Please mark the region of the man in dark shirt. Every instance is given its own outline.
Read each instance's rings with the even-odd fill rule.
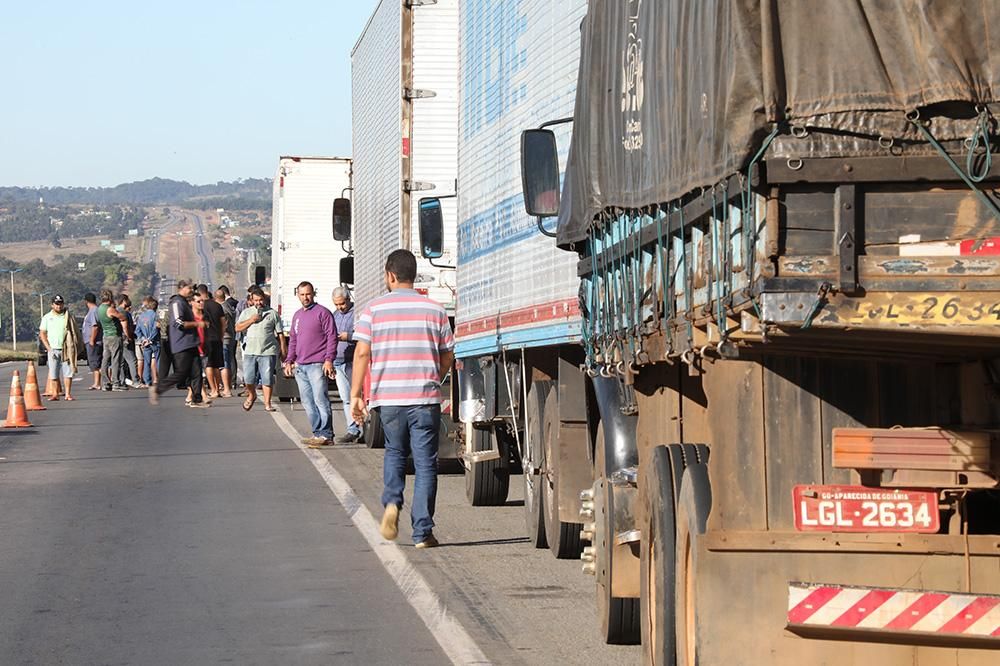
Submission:
[[[168,310],[169,338],[173,361],[173,371],[169,376],[161,377],[156,386],[149,389],[149,399],[151,404],[158,404],[159,395],[176,386],[182,381],[191,381],[193,391],[191,407],[207,407],[210,403],[206,404],[202,398],[200,377],[194,378],[192,370],[198,357],[199,336],[196,329],[205,327],[209,324],[206,320],[195,322],[193,311],[188,301],[194,293],[193,284],[187,280],[178,280],[177,285],[178,293],[171,297]]]
[[[203,301],[204,315],[209,324],[205,332],[205,374],[208,381],[210,398],[215,399],[220,396],[221,371],[224,366],[223,343],[223,336],[228,324],[222,305],[215,301],[212,294],[206,285],[199,285],[198,294]]]
[[[215,291],[215,300],[222,308],[227,325],[224,329],[222,339],[223,367],[221,373],[222,384],[220,388],[221,397],[232,397],[232,389],[236,374],[236,333],[235,329],[236,319],[235,309],[236,301],[228,297],[229,291],[224,285]]]

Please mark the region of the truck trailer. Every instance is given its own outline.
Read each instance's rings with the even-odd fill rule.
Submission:
[[[296,294],[296,286],[303,281],[310,281],[314,286],[318,303],[329,308],[333,289],[341,285],[348,277],[340,274],[340,259],[348,255],[347,249],[327,234],[316,230],[328,228],[334,200],[351,188],[351,162],[350,158],[282,156],[279,161],[273,184],[271,283],[271,304],[282,319],[285,330],[289,330],[292,316],[301,307]],[[275,383],[275,395],[280,399],[299,398],[296,382],[278,373]],[[256,275],[251,277],[251,284],[257,284],[262,277],[259,265],[254,267]]]
[[[521,136],[525,212],[558,225],[557,243],[577,265],[588,449],[547,452],[538,477],[559,479],[565,466],[593,465],[593,481],[582,493],[583,570],[596,576],[600,624],[608,641],[642,641],[645,664],[788,664],[983,665],[1000,663],[1000,385],[996,358],[1000,333],[1000,172],[990,161],[996,146],[1000,66],[989,38],[1000,30],[1000,4],[967,1],[878,3],[591,0],[584,23],[568,162],[560,175],[560,136],[537,122]],[[565,382],[526,357],[522,386]]]
[[[578,26],[587,6],[583,0],[557,3],[525,0],[512,4],[472,1],[463,3],[460,37],[461,82],[458,203],[458,304],[456,310],[456,367],[459,380],[452,399],[460,406],[454,417],[460,430],[467,499],[474,505],[501,505],[507,501],[512,471],[523,470],[526,528],[533,546],[550,548],[557,557],[576,558],[582,550],[579,491],[592,483],[585,407],[586,375],[578,369],[583,361],[575,263],[545,236],[552,233],[523,212],[518,169],[518,131],[525,124],[572,113],[579,45]],[[421,216],[422,230],[434,237],[441,225],[430,216]],[[565,455],[565,465],[545,467],[545,456]],[[437,202],[425,199],[431,210]]]
[[[457,173],[458,1],[444,0],[429,4],[380,0],[352,51],[352,136],[354,167],[353,220],[352,239],[355,256],[355,299],[360,305],[384,292],[384,266],[389,253],[401,248],[413,251],[419,258],[416,288],[442,304],[453,315],[455,304],[455,187]],[[425,194],[439,198],[444,224],[443,238],[433,239],[433,252],[422,252],[423,241],[417,231],[420,201]]]
[[[384,268],[389,254],[398,249],[410,250],[419,258],[415,289],[442,304],[453,322],[455,307],[455,191],[457,180],[458,0],[440,0],[429,4],[380,0],[352,51],[352,137],[354,160],[352,199],[343,198],[334,204],[334,235],[352,243],[354,300],[361,305],[385,292]],[[362,431],[365,444],[375,449],[385,445],[378,409],[371,411]],[[440,459],[457,458],[457,443],[450,419],[442,420]],[[439,223],[433,237],[420,233],[419,219],[431,213]],[[444,382],[442,412],[451,415],[451,379]]]

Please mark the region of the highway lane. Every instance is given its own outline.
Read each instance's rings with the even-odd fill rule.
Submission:
[[[262,411],[247,417],[235,400],[201,412],[183,407],[181,393],[168,397],[155,411],[146,404],[144,392],[109,394],[80,391],[80,400],[30,414],[38,428],[28,431],[0,431],[0,534],[0,588],[0,653],[5,664],[203,664],[221,662],[245,664],[442,664],[448,660],[435,639],[414,612],[302,452],[280,433]],[[7,367],[0,372],[0,382],[10,377]]]
[[[362,505],[378,517],[382,452],[356,445],[321,452],[356,493],[346,513],[302,452],[278,428],[276,421],[286,418],[302,435],[309,430],[301,406],[282,404],[277,419],[258,408],[245,414],[236,400],[222,400],[207,411],[184,409],[179,392],[154,411],[138,391],[115,394],[80,392],[80,400],[29,415],[38,427],[32,432],[0,430],[0,558],[0,627],[0,651],[4,663],[337,663],[408,664],[447,663],[446,655],[401,593],[352,523]],[[440,477],[436,534],[443,543],[439,549],[418,552],[409,545],[409,514],[404,506],[399,544],[405,562],[429,584],[442,611],[459,623],[492,664],[540,664],[637,663],[638,648],[603,645],[597,635],[593,579],[580,573],[580,561],[559,561],[525,543],[519,477],[511,480],[511,499],[504,508],[468,507],[460,473]],[[344,431],[343,413],[335,409],[336,432]],[[0,367],[0,383],[9,381],[10,365]]]

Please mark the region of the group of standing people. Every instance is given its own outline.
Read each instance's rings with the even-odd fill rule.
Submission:
[[[133,319],[128,295],[115,296],[108,290],[84,296],[89,308],[80,331],[60,295],[52,298],[52,311],[43,317],[39,334],[48,351],[49,380],[63,383],[69,401],[78,347],[83,343],[94,379],[91,390],[128,390],[124,375],[129,373],[134,386],[148,386],[150,403],[157,404],[161,395],[171,388],[187,386],[190,407],[208,407],[215,397],[231,397],[237,374],[237,348],[241,349],[246,393],[242,408],[249,412],[258,400],[257,387],[261,390],[265,410],[274,411],[271,402],[279,363],[285,377],[295,378],[312,434],[301,441],[313,449],[334,444],[332,409],[328,394],[330,380],[335,381],[344,406],[347,431],[335,440],[339,443],[358,441],[369,410],[378,410],[385,438],[381,534],[392,541],[397,537],[407,458],[413,457],[415,476],[412,512],[413,540],[418,549],[439,545],[433,533],[437,485],[437,464],[441,415],[441,386],[453,363],[454,337],[444,307],[413,289],[417,270],[415,255],[402,249],[390,254],[385,267],[386,294],[372,300],[356,315],[348,290],[338,287],[332,294],[332,311],[317,303],[314,285],[304,280],[295,289],[301,308],[294,313],[288,332],[260,287],[250,287],[246,300],[237,302],[224,286],[212,293],[207,286],[180,279],[163,317],[159,317],[155,298],[144,298],[142,312]]]

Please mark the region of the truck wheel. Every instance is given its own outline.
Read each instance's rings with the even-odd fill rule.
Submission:
[[[363,430],[363,439],[369,449],[385,449],[384,431],[381,423],[380,414],[378,409],[372,409],[369,413],[369,417],[365,422]]]
[[[676,610],[675,627],[676,666],[695,666],[698,662],[699,642],[697,620],[697,605],[696,586],[698,563],[698,541],[705,533],[712,500],[707,464],[699,463],[687,467],[683,473],[676,511],[675,568],[675,583],[674,606]]]
[[[611,485],[606,477],[604,433],[603,424],[598,424],[595,446],[595,482],[593,487],[594,507],[593,540],[592,551],[584,550],[586,559],[587,552],[593,556],[595,568],[598,618],[601,626],[601,634],[607,644],[633,645],[640,643],[639,599],[612,596],[612,582],[615,572],[620,570],[616,565],[615,558],[623,556],[614,543],[614,496]]]
[[[540,474],[532,474],[533,469],[544,470],[544,464],[542,439],[544,435],[543,426],[544,405],[551,399],[556,399],[552,382],[547,380],[533,381],[528,392],[526,408],[526,430],[521,453],[524,484],[524,496],[526,533],[531,544],[536,548],[547,548],[544,517],[542,506],[543,485],[544,477]]]
[[[498,506],[505,503],[509,492],[509,469],[508,452],[504,443],[499,440],[500,459],[470,462],[465,472],[466,497],[472,506]],[[474,429],[472,439],[467,445],[472,452],[490,450],[492,443],[491,438],[496,436],[493,429]]]
[[[542,502],[544,511],[546,540],[553,555],[560,559],[575,559],[580,556],[582,549],[580,533],[582,525],[576,522],[564,522],[560,520],[558,503],[559,491],[558,442],[559,433],[558,399],[547,400],[544,408],[543,431],[543,458],[546,463],[542,486],[544,491]]]

